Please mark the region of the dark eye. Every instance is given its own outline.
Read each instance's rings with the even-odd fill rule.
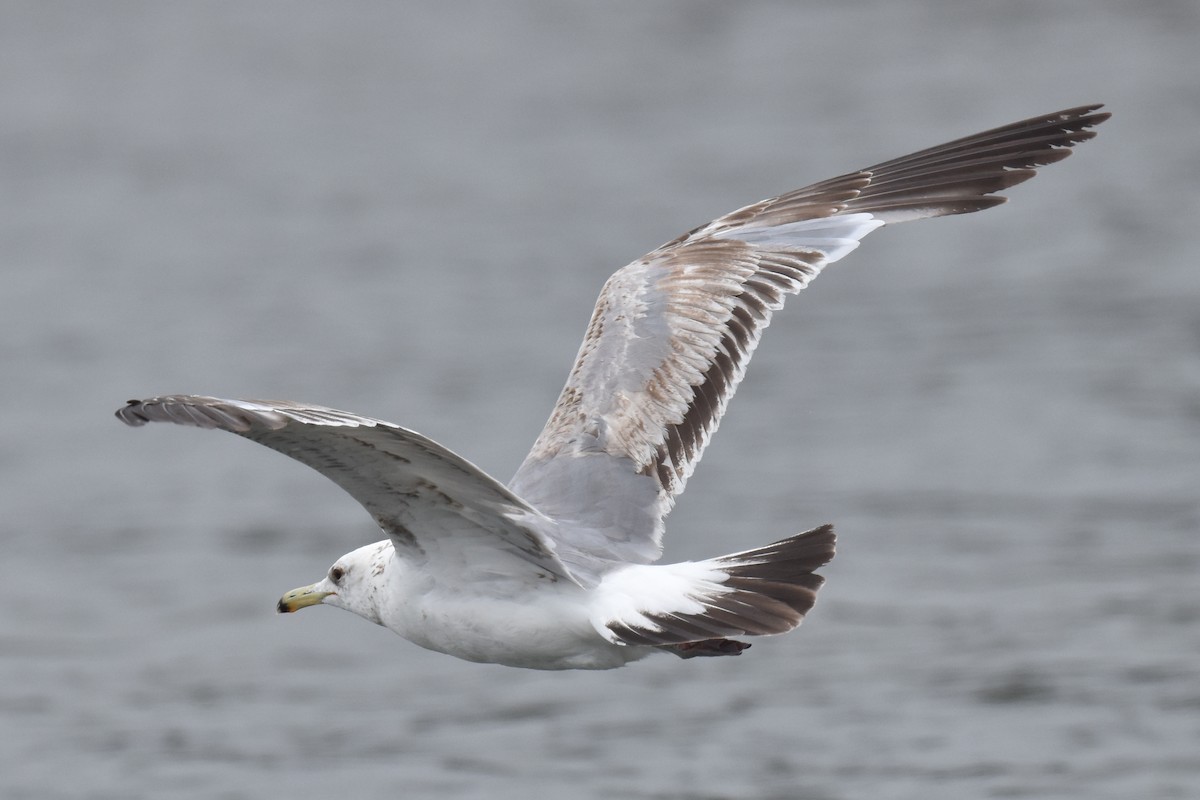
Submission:
[[[340,585],[345,575],[345,570],[339,566],[333,566],[329,572],[329,579],[335,584]]]

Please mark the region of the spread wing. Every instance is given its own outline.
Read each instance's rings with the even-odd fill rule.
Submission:
[[[547,424],[509,486],[545,514],[566,522],[559,553],[568,563],[589,561],[598,572],[611,562],[649,563],[659,557],[664,519],[701,456],[745,370],[761,334],[789,294],[800,292],[824,267],[851,252],[863,236],[884,224],[977,211],[1006,201],[994,193],[1032,178],[1036,167],[1065,159],[1071,146],[1095,136],[1088,129],[1109,118],[1090,105],[1030,119],[922,151],[745,207],[688,233],[616,272],[603,287],[576,361]]]
[[[117,417],[133,427],[157,421],[230,431],[290,456],[333,480],[366,508],[390,538],[400,556],[462,581],[513,578],[524,581],[573,579],[555,554],[553,543],[543,531],[550,522],[511,491],[464,459],[426,437],[392,424],[336,410],[281,401],[245,401],[196,396],[167,396],[131,402],[116,412]]]

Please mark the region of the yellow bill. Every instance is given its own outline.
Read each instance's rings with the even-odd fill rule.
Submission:
[[[329,591],[325,591],[318,588],[320,584],[313,584],[289,591],[279,599],[277,609],[278,613],[292,613],[302,608],[319,604],[327,597],[335,593]]]

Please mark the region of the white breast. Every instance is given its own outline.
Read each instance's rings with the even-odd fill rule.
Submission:
[[[403,567],[383,573],[391,586],[377,596],[389,598],[387,605],[379,609],[381,624],[419,646],[470,661],[538,669],[610,669],[646,656],[653,649],[612,644],[599,635],[589,620],[590,591],[565,581],[543,584],[531,592],[529,584],[511,585],[507,578],[499,578],[492,584],[474,581],[468,586],[447,586],[416,570]]]

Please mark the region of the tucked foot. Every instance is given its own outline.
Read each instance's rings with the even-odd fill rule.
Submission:
[[[750,644],[728,639],[710,639],[706,640],[671,645],[664,648],[685,659],[703,656],[735,656],[751,646]]]

